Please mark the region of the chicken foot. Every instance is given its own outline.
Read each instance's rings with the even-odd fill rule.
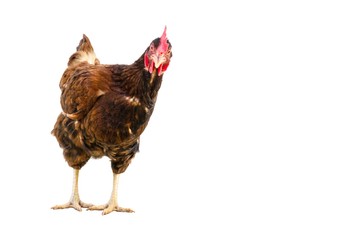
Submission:
[[[92,204],[85,203],[80,200],[78,189],[78,183],[79,171],[78,169],[74,169],[73,183],[72,192],[69,202],[61,205],[56,205],[52,207],[52,209],[57,210],[59,209],[74,208],[75,210],[82,211],[82,208],[88,208],[94,205]]]
[[[87,209],[88,210],[103,210],[102,215],[105,215],[110,213],[114,211],[121,212],[130,212],[128,213],[135,212],[129,208],[123,208],[119,206],[118,207],[117,196],[118,183],[119,175],[121,174],[115,174],[114,172],[113,177],[113,186],[112,193],[110,199],[107,204],[92,206]]]

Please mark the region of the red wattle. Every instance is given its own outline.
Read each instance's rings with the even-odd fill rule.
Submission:
[[[147,55],[147,52],[146,52],[144,57],[144,61],[145,69],[148,70],[149,68],[149,59]]]

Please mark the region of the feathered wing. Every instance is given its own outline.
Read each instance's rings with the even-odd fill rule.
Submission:
[[[94,105],[98,98],[104,94],[109,91],[109,83],[111,80],[111,75],[109,71],[104,67],[100,65],[96,66],[87,65],[77,68],[66,81],[67,82],[66,87],[62,88],[61,101],[61,105],[64,114],[68,117],[73,120],[79,120],[83,118],[89,111]]]
[[[111,79],[111,73],[105,68],[98,63],[100,63],[94,52],[94,51],[89,39],[84,34],[83,37],[79,44],[75,53],[69,58],[68,67],[65,71],[60,81],[59,85],[62,92],[61,95],[61,106],[63,110],[63,114],[73,120],[79,120],[83,118],[95,103],[97,99],[109,90],[108,84]]]

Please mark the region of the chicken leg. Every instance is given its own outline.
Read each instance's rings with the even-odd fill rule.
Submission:
[[[78,189],[78,185],[79,169],[74,169],[73,182],[72,193],[69,202],[61,205],[56,205],[52,207],[52,209],[57,210],[59,209],[74,208],[75,210],[82,211],[82,208],[87,208],[93,206],[93,204],[91,204],[85,203],[80,200]]]
[[[102,215],[105,215],[110,213],[114,211],[121,212],[130,212],[128,213],[134,212],[134,211],[128,208],[123,208],[118,206],[117,197],[118,182],[119,176],[121,174],[115,174],[114,172],[113,177],[113,186],[112,193],[110,199],[107,204],[100,205],[94,206],[89,207],[87,210],[103,210]]]

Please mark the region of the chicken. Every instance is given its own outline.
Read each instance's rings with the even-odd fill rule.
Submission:
[[[162,36],[153,40],[143,54],[131,65],[102,65],[97,58],[89,39],[84,35],[77,48],[75,53],[70,57],[67,68],[63,74],[60,82],[61,96],[60,100],[63,112],[59,115],[52,131],[62,149],[65,160],[74,170],[72,193],[69,202],[51,208],[58,209],[73,208],[80,211],[84,208],[91,210],[103,210],[103,215],[116,211],[121,212],[134,212],[130,209],[119,207],[117,199],[117,192],[119,175],[125,171],[138,151],[140,137],[146,127],[153,112],[157,97],[158,91],[161,85],[163,76],[169,65],[172,54],[172,47],[166,36],[166,26]],[[81,201],[79,196],[78,185],[79,171],[87,162],[91,158],[99,158],[106,156],[110,159],[113,176],[113,186],[110,200],[104,205],[95,206]]]

